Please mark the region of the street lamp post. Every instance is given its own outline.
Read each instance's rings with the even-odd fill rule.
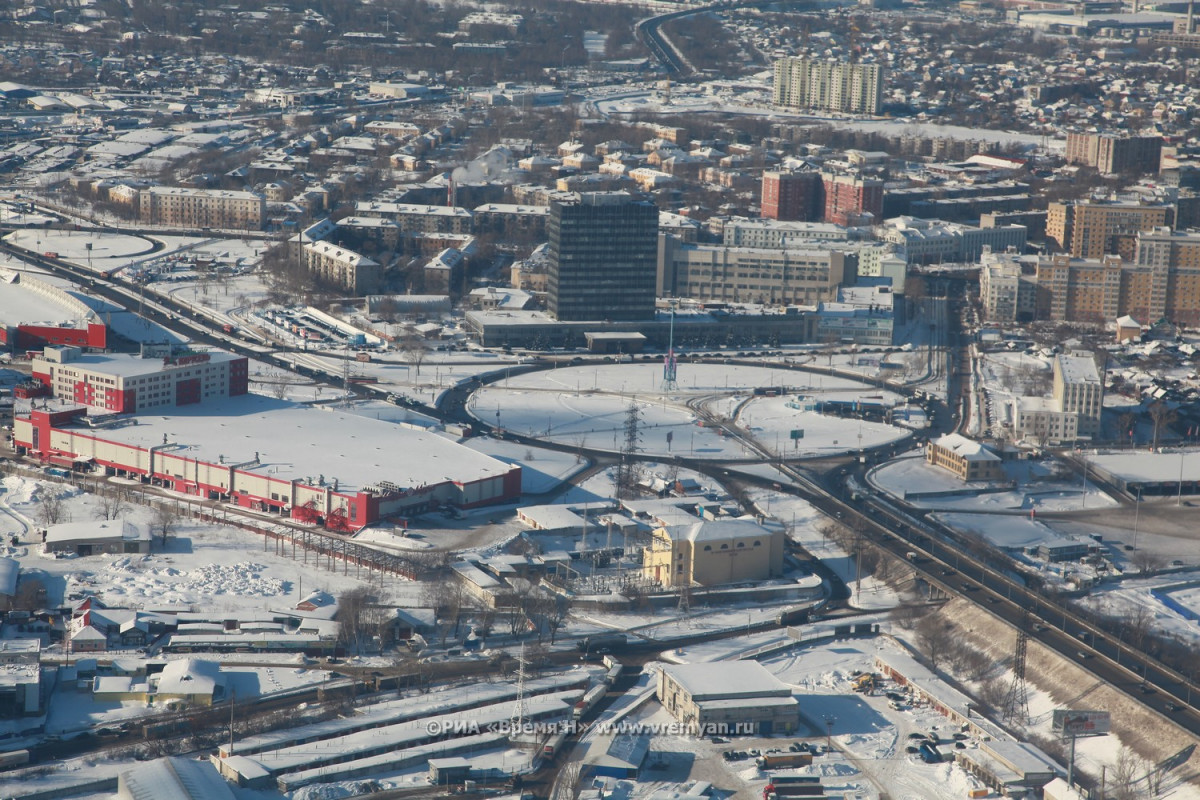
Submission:
[[[1136,552],[1138,535],[1141,497],[1142,492],[1141,487],[1139,487],[1135,503],[1135,516],[1133,530],[1133,548]]]

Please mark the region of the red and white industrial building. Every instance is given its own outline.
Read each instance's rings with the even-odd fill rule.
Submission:
[[[53,397],[118,414],[177,407],[247,394],[248,388],[248,359],[223,352],[204,352],[178,351],[167,345],[155,346],[145,345],[140,355],[124,354],[85,354],[76,347],[48,347],[32,361],[32,376],[50,389]]]
[[[107,345],[107,328],[97,313],[71,292],[28,274],[0,270],[0,339],[0,348],[19,353],[40,349],[48,345],[72,345],[82,348],[103,350]]]
[[[17,409],[13,440],[19,451],[59,466],[77,469],[102,467],[110,474],[130,477],[204,500],[231,504],[323,524],[334,530],[355,530],[387,517],[405,517],[443,506],[468,508],[515,500],[520,496],[521,470],[437,433],[414,430],[330,406],[309,406],[246,393],[246,359],[216,352],[149,357],[68,355],[65,361],[37,359],[33,375],[54,390],[54,399],[38,400]],[[148,390],[154,402],[146,406],[142,399]],[[76,375],[62,373],[74,363]]]

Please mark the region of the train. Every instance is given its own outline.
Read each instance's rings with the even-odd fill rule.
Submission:
[[[789,609],[779,612],[776,616],[776,624],[780,626],[791,625],[800,625],[809,623],[810,611],[807,607],[800,609]]]
[[[544,760],[553,760],[562,749],[569,732],[565,729],[551,735],[544,743],[542,755]]]
[[[576,703],[572,713],[573,720],[580,720],[590,712],[606,695],[608,690],[608,686],[602,683],[587,691],[581,700]]]
[[[623,633],[608,633],[588,636],[579,641],[577,645],[578,650],[582,652],[599,654],[606,653],[618,648],[624,647],[628,641],[627,635]]]

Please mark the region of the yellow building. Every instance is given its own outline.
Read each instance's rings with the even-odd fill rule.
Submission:
[[[764,580],[783,575],[784,535],[782,530],[769,530],[750,520],[731,520],[723,521],[697,520],[693,525],[661,527],[653,532],[651,544],[644,553],[643,574],[649,580],[666,587],[699,585],[704,586]]]
[[[929,443],[926,448],[926,459],[928,463],[950,471],[964,481],[982,481],[1001,480],[1006,477],[1001,459],[985,446],[959,434],[951,433]]]

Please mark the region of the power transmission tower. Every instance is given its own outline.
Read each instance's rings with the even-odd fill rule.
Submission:
[[[527,711],[526,696],[526,666],[525,645],[522,641],[518,656],[517,691],[517,695],[511,720],[513,724],[513,730],[518,732],[522,729]]]
[[[679,588],[679,593],[678,610],[685,616],[690,614],[690,601],[691,597],[690,582],[682,582]]]
[[[1025,725],[1029,722],[1028,690],[1026,682],[1026,659],[1028,640],[1027,626],[1028,620],[1028,615],[1024,614],[1018,632],[1013,663],[1013,677],[1004,702],[1003,716],[1006,721]]]
[[[634,465],[634,457],[638,451],[639,440],[640,412],[635,401],[631,403],[627,411],[624,427],[624,442],[621,449],[616,482],[617,498],[627,498],[632,496],[636,482],[636,469]]]
[[[678,388],[677,379],[677,361],[674,349],[673,340],[673,329],[675,318],[675,306],[673,302],[671,309],[669,341],[669,347],[666,355],[664,359],[664,364],[662,388],[664,392],[674,391]]]

